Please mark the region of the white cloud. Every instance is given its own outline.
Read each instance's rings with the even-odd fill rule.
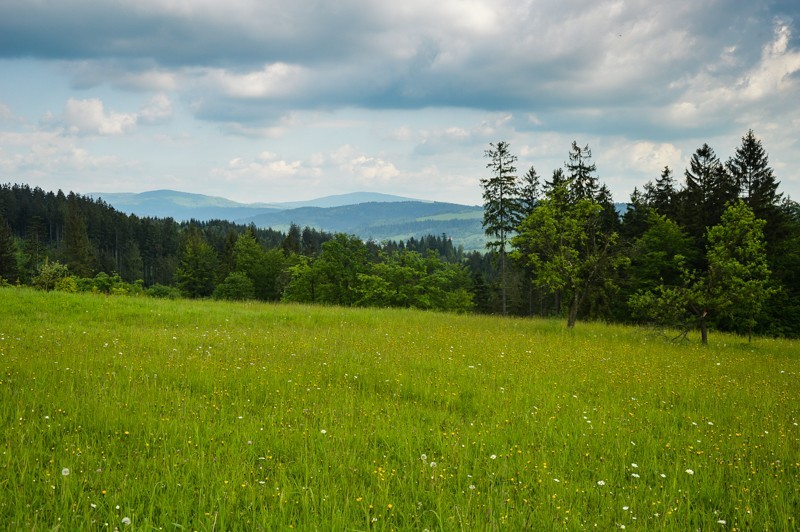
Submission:
[[[137,116],[133,114],[110,112],[106,112],[103,102],[96,98],[82,100],[71,98],[67,101],[62,119],[67,132],[74,135],[109,135],[114,136],[126,133],[134,129],[137,121]]]
[[[240,74],[223,69],[206,69],[200,72],[199,78],[229,97],[249,99],[278,98],[296,95],[303,88],[307,78],[305,68],[281,62],[271,64],[267,64],[260,70]]]
[[[743,73],[737,71],[735,75],[724,73],[723,65],[733,62],[729,56],[734,52],[729,48],[725,50],[720,58],[695,76],[683,81],[684,91],[681,97],[669,106],[666,118],[673,124],[695,127],[710,123],[730,122],[732,117],[748,121],[747,127],[752,126],[752,115],[763,116],[769,107],[776,108],[776,116],[797,113],[797,100],[800,96],[800,83],[797,76],[800,71],[800,50],[789,48],[791,29],[786,23],[779,21],[775,23],[773,39],[763,45],[760,59]]]
[[[778,94],[785,94],[798,87],[798,80],[796,75],[800,70],[800,50],[790,50],[788,45],[791,37],[791,29],[786,23],[778,22],[775,28],[774,40],[763,47],[761,63],[742,80],[742,95],[749,100],[759,100]]]
[[[260,153],[249,161],[242,157],[236,157],[230,160],[225,168],[214,168],[211,172],[212,176],[221,177],[227,181],[247,186],[256,183],[277,182],[287,177],[296,176],[305,170],[303,163],[299,160],[288,161],[280,158],[278,154],[264,151]]]
[[[78,145],[75,137],[65,137],[57,132],[16,132],[0,131],[0,166],[6,174],[22,177],[35,177],[46,181],[62,179],[63,175],[71,175],[75,173],[116,168],[122,165],[118,157],[93,155],[86,149]],[[54,182],[52,185],[54,189],[65,188],[64,183]],[[47,183],[38,183],[39,187]]]
[[[680,167],[683,161],[681,149],[670,143],[656,143],[648,141],[620,141],[602,151],[598,159],[598,165],[619,170],[630,170],[645,175],[658,176],[665,166],[669,166],[674,170]]]
[[[152,124],[162,123],[170,119],[173,114],[172,104],[169,98],[163,94],[156,94],[145,103],[139,111],[137,118],[141,123]]]

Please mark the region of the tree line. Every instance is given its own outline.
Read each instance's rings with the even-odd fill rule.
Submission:
[[[800,332],[800,209],[797,203],[783,196],[763,145],[750,130],[732,156],[724,163],[706,143],[694,152],[680,182],[668,166],[659,176],[634,190],[623,213],[616,208],[609,189],[599,179],[590,148],[573,142],[563,168],[554,169],[549,179],[542,179],[533,165],[520,177],[516,168],[517,160],[506,141],[491,144],[487,152],[489,176],[481,180],[485,208],[483,226],[489,239],[487,261],[480,270],[473,269],[494,291],[494,308],[504,313],[566,316],[569,328],[580,318],[655,324],[683,335],[697,327],[705,344],[710,328],[746,334],[761,334],[796,337]]]
[[[0,190],[0,284],[32,285],[46,290],[87,291],[122,294],[146,294],[154,296],[300,302],[368,306],[394,306],[455,311],[473,310],[472,279],[463,263],[464,253],[446,235],[411,238],[404,242],[365,242],[353,235],[333,234],[292,224],[286,232],[236,224],[221,220],[184,222],[122,214],[103,202],[71,193],[49,192],[23,185],[1,185]]]
[[[332,234],[293,224],[286,232],[217,220],[184,222],[122,214],[100,200],[20,185],[0,185],[0,283],[30,285],[46,289],[146,294],[169,297],[204,297],[367,306],[389,306],[530,316],[562,316],[571,328],[580,319],[656,324],[683,334],[696,326],[705,342],[709,329],[778,336],[800,337],[800,206],[783,195],[762,143],[749,130],[732,156],[723,162],[706,143],[695,151],[680,180],[669,167],[632,193],[627,204],[615,204],[609,189],[600,181],[590,148],[573,142],[564,165],[543,178],[533,165],[518,176],[517,160],[506,141],[492,143],[486,151],[488,175],[482,181],[487,252],[465,252],[446,235],[431,235],[399,242],[366,242],[352,235]]]

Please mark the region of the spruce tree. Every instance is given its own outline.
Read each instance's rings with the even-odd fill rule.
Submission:
[[[788,218],[785,213],[780,207],[783,195],[777,191],[779,185],[769,164],[768,156],[760,141],[755,136],[751,129],[742,139],[742,144],[736,151],[735,156],[729,159],[726,166],[739,191],[739,195],[743,200],[753,211],[757,217],[766,221],[766,225],[764,230],[771,256],[774,255],[774,250],[779,241],[786,235]]]
[[[592,153],[588,145],[582,147],[578,146],[576,141],[573,141],[569,156],[569,161],[565,165],[567,172],[567,176],[571,181],[571,188],[570,193],[574,202],[584,199],[595,201],[599,190],[598,178],[594,174],[596,171],[596,165],[591,162]]]
[[[695,239],[699,243],[705,246],[707,229],[718,223],[724,210],[729,203],[736,199],[737,191],[732,180],[712,148],[707,144],[703,144],[692,156],[690,163],[690,168],[685,171],[686,184],[680,198],[679,221]]]
[[[498,253],[500,262],[502,310],[503,315],[507,313],[506,261],[507,245],[519,221],[520,205],[515,163],[517,159],[510,151],[508,142],[501,141],[496,144],[490,142],[490,148],[485,151],[485,157],[490,160],[486,167],[491,170],[492,177],[481,179],[480,183],[483,189],[484,210],[483,225],[486,234],[490,239],[487,243],[487,248]]]
[[[540,178],[534,166],[531,166],[527,172],[522,176],[519,188],[519,192],[520,222],[533,212],[541,198],[541,191]]]
[[[207,242],[201,231],[195,226],[190,226],[179,266],[175,273],[175,280],[183,295],[194,298],[211,296],[214,291],[217,277],[218,259],[214,250]]]
[[[736,155],[728,160],[727,167],[738,187],[740,196],[758,217],[769,208],[773,208],[780,204],[782,194],[777,192],[779,183],[775,178],[772,169],[769,165],[768,156],[760,141],[755,136],[751,129],[742,139],[742,144],[736,151]]]
[[[675,182],[672,170],[666,165],[661,174],[656,180],[655,185],[648,192],[648,204],[660,214],[672,218],[675,216],[675,207],[676,193]]]
[[[67,201],[64,237],[64,246],[63,255],[66,265],[73,274],[80,277],[90,277],[94,269],[94,249],[88,236],[86,220],[77,196],[71,193]]]

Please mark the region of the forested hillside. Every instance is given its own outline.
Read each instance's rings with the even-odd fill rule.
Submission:
[[[0,186],[0,278],[9,283],[31,284],[44,289],[79,290],[121,293],[146,293],[159,296],[212,297],[231,299],[289,300],[325,303],[472,310],[471,280],[462,262],[463,252],[455,248],[448,237],[432,236],[400,242],[365,242],[355,237],[291,225],[286,233],[218,220],[177,222],[170,218],[143,218],[118,212],[100,200],[95,200],[72,193],[48,192],[23,185]]]

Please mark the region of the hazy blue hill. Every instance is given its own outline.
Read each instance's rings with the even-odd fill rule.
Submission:
[[[242,223],[254,223],[258,226],[284,230],[292,223],[302,226],[308,225],[327,231],[354,234],[366,239],[383,240],[405,240],[430,234],[438,235],[445,234],[467,249],[481,249],[484,245],[482,225],[482,207],[435,202],[406,201],[386,203],[373,202],[329,208],[307,207],[276,212],[265,213],[238,221]]]
[[[393,195],[369,192],[355,192],[346,194],[328,196],[307,201],[289,202],[278,203],[274,205],[284,208],[319,207],[325,208],[346,206],[367,203],[383,203],[406,202],[410,201],[417,202],[430,203],[428,201]]]
[[[92,193],[86,194],[96,199],[101,199],[119,211],[143,217],[171,217],[177,220],[188,220],[192,219],[203,220],[218,219],[233,220],[250,216],[264,211],[279,210],[277,206],[263,203],[245,204],[219,197],[168,190],[158,190],[139,193]]]
[[[429,234],[438,235],[445,234],[467,250],[483,249],[485,241],[481,225],[482,207],[418,200],[392,195],[361,192],[325,197],[303,202],[242,204],[224,198],[167,190],[139,193],[96,193],[86,194],[94,198],[100,198],[121,212],[160,218],[170,217],[179,220],[200,220],[221,219],[243,224],[253,223],[260,227],[286,231],[292,222],[302,227],[309,226],[326,231],[353,234],[365,239],[384,240],[406,240],[412,237],[418,238]]]

